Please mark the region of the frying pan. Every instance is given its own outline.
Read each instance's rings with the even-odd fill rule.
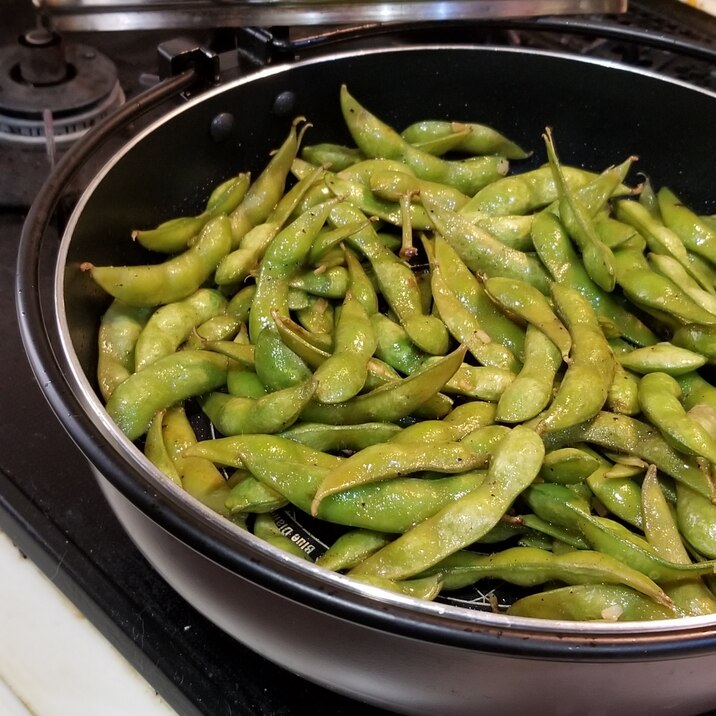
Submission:
[[[166,113],[121,146],[95,174],[73,210],[60,241],[37,223],[52,207],[65,176],[61,167],[39,196],[23,232],[18,265],[17,302],[23,342],[37,379],[64,428],[85,454],[107,498],[125,529],[160,574],[197,609],[244,644],[293,672],[343,694],[400,713],[433,714],[513,713],[526,707],[537,713],[701,713],[716,707],[716,615],[646,623],[574,623],[517,618],[438,603],[424,603],[361,584],[284,554],[218,517],[165,479],[109,420],[97,395],[95,377],[97,323],[109,301],[78,268],[85,260],[97,264],[143,263],[149,259],[129,237],[132,229],[198,211],[209,189],[241,169],[258,172],[286,134],[292,117],[304,115],[314,126],[307,141],[349,142],[338,106],[338,88],[344,82],[359,101],[397,128],[427,117],[466,119],[490,124],[533,151],[531,166],[545,162],[540,136],[551,125],[562,161],[598,170],[635,153],[655,186],[667,185],[700,213],[716,213],[714,173],[716,166],[716,94],[678,82],[615,64],[545,52],[492,47],[408,46],[333,54],[269,68],[208,92]]]

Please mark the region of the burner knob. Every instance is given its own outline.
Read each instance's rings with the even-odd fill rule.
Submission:
[[[35,86],[44,86],[61,83],[67,78],[68,70],[62,38],[56,33],[51,32],[43,28],[36,28],[19,37],[20,55],[19,69],[22,81]]]

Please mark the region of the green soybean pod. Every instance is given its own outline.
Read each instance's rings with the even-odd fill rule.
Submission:
[[[602,410],[593,419],[563,430],[545,434],[543,438],[549,450],[580,442],[587,442],[628,456],[640,458],[648,463],[656,465],[658,469],[678,482],[682,482],[710,501],[714,495],[714,487],[709,477],[699,466],[695,459],[677,451],[668,444],[654,426],[632,417]]]
[[[234,339],[243,325],[233,316],[227,313],[213,316],[208,319],[196,327],[192,331],[183,344],[183,348],[188,348],[201,349],[207,342],[222,341],[226,341]]]
[[[471,196],[484,186],[507,174],[509,167],[508,160],[500,156],[484,156],[462,161],[448,161],[431,155],[413,147],[400,136],[397,132],[359,104],[343,84],[340,94],[341,107],[346,125],[357,146],[369,157],[396,159],[406,164],[419,178],[448,184]]]
[[[333,571],[346,571],[356,566],[363,560],[390,542],[394,536],[372,530],[356,529],[345,533],[337,538],[323,555],[316,559],[316,564]]]
[[[658,341],[657,336],[633,313],[628,310],[609,293],[597,286],[588,275],[559,219],[548,211],[542,211],[535,215],[532,224],[532,240],[536,251],[542,263],[548,270],[554,281],[571,287],[579,291],[590,303],[600,318],[605,319],[617,327],[622,335],[630,341],[638,345],[649,345]]]
[[[433,242],[433,250],[434,262],[449,279],[450,287],[461,304],[476,317],[481,326],[491,339],[507,347],[521,361],[524,355],[525,332],[523,328],[508,317],[494,304],[485,291],[484,285],[469,269],[456,251],[441,235],[437,234]]]
[[[457,341],[466,346],[479,364],[513,371],[518,368],[519,362],[510,349],[492,339],[483,329],[477,316],[464,307],[451,288],[448,278],[443,273],[439,264],[433,263],[431,274],[431,286],[434,301],[440,316],[450,333]]]
[[[485,480],[485,470],[478,470],[437,478],[400,478],[368,484],[327,497],[321,504],[318,517],[333,523],[397,534],[404,532],[436,512],[443,506],[476,489]],[[207,458],[221,465],[245,466],[257,477],[278,491],[304,512],[308,513],[316,489],[329,473],[342,462],[342,458],[312,449],[287,439],[271,435],[243,435],[205,441],[189,449],[186,454]]]
[[[568,359],[572,343],[571,335],[555,313],[547,299],[541,292],[522,280],[502,277],[492,277],[484,280],[484,287],[489,296],[507,312],[514,314],[535,327],[548,336],[561,353],[564,360]]]
[[[636,349],[616,356],[618,362],[625,368],[635,373],[646,374],[657,372],[665,373],[672,376],[676,376],[694,371],[706,363],[706,357],[692,350],[678,346],[668,341],[663,341],[656,344]]]
[[[374,554],[348,574],[376,575],[392,579],[403,579],[421,573],[449,555],[465,547],[486,534],[497,524],[516,498],[536,477],[544,456],[544,445],[538,435],[532,430],[523,426],[515,426],[498,444],[485,481],[472,492],[450,504]]]
[[[305,120],[302,116],[294,120],[288,134],[262,171],[249,187],[242,201],[230,214],[232,242],[231,248],[235,249],[249,230],[267,219],[284,194],[286,181],[299,148],[304,133],[309,125],[305,123],[297,133],[296,126]]]
[[[251,272],[256,270],[269,244],[289,219],[292,213],[305,195],[322,172],[321,167],[316,169],[304,177],[287,192],[283,195],[264,222],[250,228],[242,238],[238,246],[222,259],[218,265],[214,277],[215,282],[220,285],[237,285],[248,277]]]
[[[245,477],[232,487],[225,500],[225,506],[231,515],[242,513],[260,514],[274,511],[286,506],[289,501],[272,488],[259,481],[247,472]]]
[[[540,475],[545,481],[563,484],[568,484],[584,482],[603,462],[590,450],[581,449],[577,447],[566,447],[547,452],[540,470]]]
[[[155,228],[146,230],[136,229],[132,231],[132,238],[149,250],[163,253],[172,254],[181,252],[187,248],[210,220],[220,215],[224,215],[234,210],[244,197],[250,184],[250,175],[246,173],[240,173],[215,188],[208,200],[205,210],[199,215],[192,217],[180,217],[164,222]]]
[[[164,416],[164,411],[160,411],[153,418],[146,434],[144,449],[144,454],[150,461],[156,467],[176,484],[182,487],[182,481],[173,462],[171,457],[168,452],[164,441],[162,424]]]
[[[524,362],[522,368],[514,379],[504,390],[497,403],[496,420],[501,422],[518,423],[532,419],[548,406],[552,398],[555,377],[562,362],[560,350],[546,334],[533,325],[529,325],[526,333]]]
[[[666,226],[680,237],[686,248],[711,262],[716,264],[716,230],[706,221],[683,203],[674,192],[666,187],[661,187],[656,195],[661,216]]]
[[[716,315],[716,297],[712,291],[704,290],[699,283],[682,267],[684,266],[671,256],[651,253],[647,256],[649,263],[654,270],[670,279],[680,287],[693,301],[712,314]]]
[[[469,213],[460,211],[479,227],[491,234],[508,247],[518,250],[528,252],[534,250],[531,234],[533,215],[502,215],[494,216],[478,212]]]
[[[228,512],[225,503],[231,487],[223,475],[211,461],[201,457],[189,457],[184,454],[186,450],[197,443],[196,435],[182,404],[175,404],[165,411],[162,422],[163,437],[167,452],[171,458],[181,479],[185,491],[219,514],[227,516]]]
[[[200,395],[224,385],[226,381],[228,358],[205,350],[185,350],[159,359],[141,371],[133,374],[114,390],[106,405],[106,410],[111,418],[130,440],[135,440],[146,432],[155,414],[187,398]]]
[[[667,277],[652,270],[641,250],[621,248],[614,252],[617,274],[617,281],[627,298],[640,307],[664,317],[672,323],[699,323],[708,325],[716,323],[716,316],[703,308],[687,295],[680,287]]]
[[[280,528],[277,524],[273,513],[269,512],[256,515],[253,525],[253,534],[280,550],[299,558],[310,561],[310,556],[303,548],[282,532]]]
[[[532,170],[507,176],[497,180],[478,191],[463,209],[464,213],[482,212],[495,215],[524,215],[547,206],[558,199],[558,189],[551,168],[546,165]],[[563,171],[567,184],[574,189],[585,185],[595,178],[595,174],[576,167],[562,166]]]
[[[349,457],[328,476],[319,486],[315,493],[311,508],[312,515],[317,515],[321,500],[331,495],[368,483],[430,470],[454,474],[486,466],[483,456],[472,450],[465,444],[455,441],[435,442],[429,441],[424,443],[397,441],[393,441],[369,446]]]
[[[650,598],[626,586],[610,584],[588,584],[563,587],[541,592],[524,597],[513,603],[507,610],[507,615],[537,618],[578,621],[643,621],[668,619],[683,615],[677,608],[665,606],[655,602]]]
[[[363,307],[368,316],[372,318],[375,315],[379,315],[379,303],[377,293],[373,283],[355,254],[347,245],[343,244],[342,248],[345,258],[346,267],[348,271],[349,281],[349,288],[352,295]],[[357,229],[363,227],[362,223]]]
[[[315,397],[317,401],[330,404],[343,402],[356,396],[364,387],[368,373],[368,362],[373,354],[377,344],[375,334],[369,317],[362,304],[348,292],[344,300],[341,312],[336,325],[333,352],[314,372],[314,377],[317,382]]]
[[[231,366],[227,373],[227,389],[229,394],[234,396],[257,399],[266,395],[266,388],[256,373],[250,368],[243,366]]]
[[[658,254],[665,254],[672,257],[679,262],[688,273],[706,290],[713,293],[714,289],[707,276],[700,272],[697,265],[689,262],[687,249],[679,236],[664,225],[659,219],[655,219],[644,205],[637,201],[622,199],[615,202],[615,217],[619,220],[634,226],[645,239],[650,250]]]
[[[497,578],[512,584],[528,587],[555,581],[571,584],[615,584],[627,586],[647,596],[659,604],[670,607],[674,604],[661,587],[641,573],[628,567],[616,559],[604,554],[590,550],[570,550],[556,555],[549,551],[527,547],[513,547],[491,555],[482,555],[466,551],[455,553],[433,568],[444,580],[446,589],[459,589],[485,578]]]
[[[276,433],[286,429],[295,422],[315,392],[316,382],[311,378],[299,384],[270,393],[258,399],[242,398],[219,392],[210,392],[201,396],[200,403],[203,411],[220,432],[226,436],[251,433],[268,434]]]
[[[648,541],[660,556],[673,562],[688,564],[691,560],[682,540],[671,508],[665,497],[660,485],[655,468],[649,468],[642,484],[642,509],[645,535]],[[665,591],[679,608],[688,615],[711,614],[716,613],[716,599],[701,578],[695,577],[689,580],[665,586]]]
[[[599,467],[587,477],[586,482],[595,497],[615,516],[641,530],[643,529],[642,498],[640,485],[633,479],[626,477],[617,477],[609,476],[612,465],[604,465]]]
[[[231,237],[228,219],[223,215],[207,223],[196,242],[182,253],[161,263],[137,266],[95,266],[88,262],[81,264],[81,270],[88,271],[97,284],[109,294],[130,305],[139,306],[155,306],[171,303],[185,298],[198,290],[213,273],[219,262],[230,250]]]
[[[716,388],[708,381],[696,371],[691,371],[675,377],[681,389],[682,393],[681,399],[684,406],[688,411],[698,404],[704,404],[716,410]]]
[[[255,370],[258,377],[268,390],[272,391],[281,390],[302,383],[311,378],[311,371],[304,361],[282,341],[275,328],[267,328],[260,333],[255,343],[254,354]]]
[[[716,463],[716,441],[704,427],[688,415],[680,402],[681,389],[675,379],[665,373],[654,372],[646,375],[641,379],[639,387],[639,401],[645,416],[659,429],[665,440],[679,451],[703,457],[711,463]]]
[[[676,482],[676,517],[679,531],[686,542],[699,554],[710,559],[716,559],[716,506],[711,500],[687,486]]]
[[[532,486],[526,496],[527,501],[539,516],[571,529],[577,529],[584,537],[593,549],[607,553],[658,582],[667,581],[681,581],[699,575],[713,574],[716,562],[706,561],[689,564],[677,563],[661,558],[645,539],[639,536],[621,523],[614,520],[593,515],[583,508],[575,504],[569,489],[559,485],[544,483]]]
[[[555,283],[552,287],[552,292],[558,311],[565,321],[573,340],[569,364],[554,398],[536,428],[541,432],[564,428],[580,423],[595,416],[605,404],[614,374],[614,355],[603,334],[596,315],[589,302],[575,289]]]
[[[678,328],[673,334],[672,339],[673,344],[704,356],[709,364],[716,363],[716,327],[712,327],[693,324],[688,324]]]
[[[375,356],[403,374],[410,374],[417,370],[425,360],[426,356],[412,341],[403,327],[382,313],[375,313],[370,317],[377,343]]]
[[[279,437],[284,437],[323,452],[356,451],[361,450],[371,445],[385,442],[400,434],[403,429],[396,424],[383,422],[374,422],[351,425],[334,425],[318,423],[301,422],[279,433]]]
[[[457,135],[457,143],[451,146],[450,149],[478,155],[485,154],[495,154],[503,156],[509,159],[525,159],[531,154],[497,130],[488,125],[471,122],[467,122],[443,120],[423,120],[411,124],[401,132],[401,137],[413,145],[423,145],[428,142],[432,142],[439,138]]]
[[[408,201],[401,205],[401,201],[392,201],[386,200],[375,194],[369,186],[357,180],[350,180],[326,171],[325,184],[335,196],[343,198],[358,208],[367,216],[375,216],[389,224],[400,227],[405,223],[416,229],[426,230],[431,228],[431,223],[425,212],[424,208],[419,204]]]
[[[610,248],[603,244],[594,228],[591,217],[585,205],[577,195],[572,192],[564,176],[556,152],[550,128],[546,128],[544,136],[549,161],[558,189],[560,218],[571,237],[580,250],[584,265],[591,279],[604,290],[609,292],[613,290],[616,284],[614,258]]]
[[[384,298],[397,317],[414,343],[422,350],[433,355],[444,355],[449,347],[449,334],[443,322],[437,317],[424,313],[422,303],[422,298],[417,280],[410,267],[385,246],[373,227],[369,225],[349,236],[348,244],[359,251],[370,261],[377,283]],[[365,218],[361,211],[347,202],[342,202],[333,209],[329,218],[334,225],[341,226]]]
[[[449,395],[458,395],[482,401],[499,401],[504,393],[514,381],[516,377],[515,373],[507,369],[488,366],[477,366],[467,363],[463,363],[443,388],[443,392]],[[435,361],[437,357],[429,357],[422,363],[426,367],[430,365]]]
[[[614,366],[614,377],[607,396],[607,407],[613,412],[629,415],[636,415],[640,412],[640,408],[638,399],[639,381],[639,377],[634,373],[624,368],[617,359]]]
[[[207,320],[225,312],[228,303],[223,295],[214,289],[201,288],[185,299],[162,306],[155,310],[138,336],[135,348],[135,370],[141,370],[159,358],[173,353],[189,336],[192,330]]]
[[[328,165],[332,171],[338,172],[351,166],[365,159],[365,156],[357,148],[329,142],[323,142],[304,146],[301,150],[301,157],[305,160],[317,166],[322,165]]]
[[[105,402],[117,386],[135,371],[135,349],[137,340],[152,312],[151,308],[129,306],[115,299],[110,305],[101,318],[98,336],[97,382],[102,396]]]
[[[500,276],[522,279],[546,295],[549,291],[549,278],[541,262],[531,254],[510,248],[483,229],[471,223],[467,217],[459,213],[445,210],[438,206],[431,205],[425,197],[421,197],[431,219],[439,232],[455,250],[469,269],[487,277]]]

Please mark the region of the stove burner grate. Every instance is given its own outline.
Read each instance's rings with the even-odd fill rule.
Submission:
[[[20,146],[44,148],[50,143],[60,146],[66,146],[73,142],[125,101],[124,93],[118,81],[115,65],[105,56],[93,48],[82,44],[63,45],[60,37],[42,30],[33,30],[20,37],[16,44],[0,48],[0,141]]]

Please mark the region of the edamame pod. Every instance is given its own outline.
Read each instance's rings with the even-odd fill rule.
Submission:
[[[538,435],[532,430],[523,426],[517,426],[511,430],[498,445],[484,482],[472,492],[447,506],[371,556],[349,573],[376,575],[391,579],[403,579],[420,573],[436,564],[449,555],[467,546],[487,533],[501,518],[515,499],[536,477],[544,455],[544,447]],[[439,533],[440,539],[434,539]]]
[[[318,402],[333,404],[344,402],[356,396],[364,387],[368,373],[368,363],[375,350],[377,343],[370,319],[362,305],[348,293],[345,298],[335,331],[334,346],[333,353],[314,371],[314,377],[317,382],[315,397]]]
[[[708,475],[700,468],[695,459],[680,453],[672,448],[663,438],[657,429],[649,424],[629,416],[603,411],[590,420],[567,429],[544,435],[546,445],[551,449],[578,442],[587,442],[628,455],[638,457],[651,464],[678,482],[684,483],[708,500],[714,498],[714,487]]]
[[[660,213],[665,225],[681,239],[687,249],[706,259],[712,263],[716,263],[716,230],[689,208],[667,187],[661,187],[656,195]]]
[[[524,280],[545,294],[549,293],[549,278],[541,263],[530,254],[509,248],[487,232],[474,225],[464,216],[455,212],[449,212],[439,207],[428,204],[425,198],[422,198],[431,219],[439,232],[455,250],[469,269],[485,277],[502,276]]]
[[[129,306],[115,299],[103,315],[100,324],[98,336],[97,380],[102,397],[106,401],[117,386],[135,371],[135,349],[137,340],[152,312],[150,308]]]
[[[665,498],[656,474],[656,469],[649,469],[642,483],[642,505],[644,532],[648,542],[660,556],[671,561],[687,564],[692,562],[684,546],[670,506]],[[716,598],[698,576],[692,579],[665,586],[665,590],[676,605],[687,615],[711,614],[716,611]]]
[[[608,555],[590,550],[579,550],[558,554],[527,547],[514,547],[492,555],[483,555],[465,551],[457,553],[445,559],[429,572],[440,575],[444,582],[444,589],[459,589],[485,578],[498,578],[510,583],[522,586],[534,586],[551,581],[557,581],[569,584],[615,584],[627,586],[645,595],[658,604],[673,608],[673,602],[664,591],[651,579]]]
[[[471,196],[484,186],[507,174],[509,163],[504,157],[485,156],[463,161],[447,161],[416,149],[403,139],[397,132],[372,114],[355,100],[348,91],[347,87],[343,85],[340,92],[340,103],[346,125],[357,146],[369,157],[396,159],[406,164],[419,178],[448,184]]]
[[[691,419],[679,401],[681,390],[677,382],[670,376],[665,373],[654,372],[643,376],[639,385],[639,402],[644,414],[659,430],[666,441],[678,450],[705,458],[712,463],[716,463],[716,441],[698,422]]]
[[[229,253],[231,240],[229,220],[224,216],[220,216],[206,224],[197,241],[181,254],[158,264],[138,266],[95,266],[88,262],[83,263],[80,268],[89,272],[93,279],[109,294],[132,306],[156,306],[180,300],[194,293],[213,273],[220,260]]]
[[[617,327],[623,336],[638,346],[654,344],[658,339],[651,329],[632,313],[614,299],[612,295],[599,287],[588,275],[559,220],[551,212],[543,211],[535,215],[532,226],[532,238],[535,249],[542,263],[557,283],[567,285],[579,291],[590,303],[598,315]]]
[[[149,250],[170,254],[182,252],[187,248],[210,220],[233,211],[243,199],[250,185],[250,173],[240,173],[239,175],[224,182],[213,191],[207,203],[206,209],[196,217],[179,217],[163,223],[152,230],[132,230],[132,238]]]
[[[559,429],[578,424],[591,418],[599,412],[605,404],[614,374],[614,357],[599,325],[597,317],[589,302],[574,289],[555,283],[552,287],[552,294],[558,311],[564,319],[572,337],[572,348],[569,365],[553,400],[537,426],[537,430],[541,432]]]
[[[449,121],[443,120],[424,120],[413,123],[404,129],[401,133],[402,138],[411,144],[418,145],[444,137],[458,134],[459,140],[451,149],[477,155],[488,154],[494,154],[504,156],[509,159],[524,159],[532,154],[495,129],[489,126],[472,122]]]
[[[663,341],[656,344],[621,353],[615,357],[621,366],[636,373],[645,374],[660,372],[675,376],[694,371],[706,363],[706,358],[702,355],[667,341]]]
[[[683,615],[678,609],[657,604],[651,599],[626,586],[609,584],[590,584],[564,587],[541,592],[524,597],[516,601],[507,609],[507,614],[512,616],[577,621],[644,621],[674,618]]]
[[[525,345],[525,355],[523,367],[514,379],[505,388],[498,401],[497,407],[496,420],[501,422],[516,423],[524,422],[533,418],[549,405],[553,395],[554,380],[562,361],[559,349],[547,335],[531,324],[527,330]]]
[[[226,436],[251,433],[268,434],[276,433],[286,429],[296,421],[316,390],[316,383],[312,378],[299,384],[270,393],[258,399],[242,398],[218,392],[210,392],[199,398],[202,409],[219,431]]]
[[[114,391],[107,402],[106,409],[110,417],[130,440],[135,440],[146,432],[155,414],[187,398],[200,395],[222,386],[226,380],[228,360],[225,356],[202,350],[184,350],[159,359],[141,371],[130,376]]]
[[[138,336],[135,348],[135,370],[141,370],[159,358],[174,353],[188,337],[193,329],[210,318],[223,313],[228,305],[226,300],[216,289],[200,288],[195,293],[184,299],[163,306],[154,311]]]
[[[230,489],[229,483],[211,461],[198,457],[185,457],[184,452],[198,441],[182,404],[177,404],[170,407],[164,414],[162,422],[162,434],[166,449],[181,479],[183,488],[191,495],[216,512],[225,516],[229,515],[225,505]]]
[[[494,215],[524,215],[547,206],[558,199],[558,188],[550,167],[546,165],[539,168],[501,178],[478,191],[463,209],[463,213],[481,212]],[[595,174],[576,167],[563,166],[563,173],[569,186],[574,189],[585,185],[595,178]]]
[[[572,338],[568,331],[553,311],[546,297],[539,291],[529,284],[521,280],[502,277],[485,278],[484,285],[489,296],[509,313],[513,313],[537,328],[547,336],[559,350],[564,360],[568,360],[572,344]]]
[[[611,292],[616,285],[614,258],[610,248],[602,243],[594,228],[590,215],[579,197],[573,194],[566,181],[556,154],[551,131],[548,127],[543,135],[550,164],[558,190],[560,218],[567,231],[580,250],[586,270],[592,280],[605,291]]]

